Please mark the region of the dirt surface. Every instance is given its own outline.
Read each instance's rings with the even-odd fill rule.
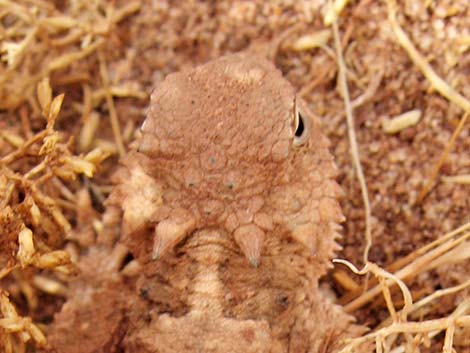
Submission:
[[[3,306],[2,317],[30,316],[44,332],[63,302],[72,269],[70,262],[87,255],[87,250],[109,221],[102,218],[105,199],[110,191],[110,176],[116,167],[119,154],[136,138],[136,130],[143,121],[151,88],[171,72],[203,63],[227,53],[250,49],[268,57],[307,101],[309,109],[320,119],[323,131],[332,142],[330,148],[340,171],[338,181],[343,189],[342,208],[347,221],[343,225],[342,251],[337,255],[359,266],[363,264],[365,220],[364,205],[352,160],[343,98],[337,86],[338,63],[331,26],[324,24],[326,3],[322,1],[247,2],[243,1],[191,2],[97,2],[92,5],[80,2],[22,2],[2,4],[0,104],[1,198],[0,231],[0,272]],[[426,196],[421,201],[419,196],[463,115],[462,106],[444,97],[399,43],[388,16],[387,1],[355,1],[342,10],[338,21],[359,150],[370,200],[372,241],[369,260],[395,273],[403,267],[400,263],[406,256],[469,221],[468,178],[461,182],[441,178],[468,174],[470,165],[468,124],[464,126]],[[467,0],[444,1],[400,1],[397,10],[398,22],[420,54],[431,66],[435,73],[469,101],[470,97],[468,78],[470,70],[470,7]],[[406,282],[415,301],[444,288],[466,283],[469,279],[468,239],[462,238],[460,248],[449,248],[445,254],[407,276]],[[374,328],[390,315],[380,295],[373,296],[360,305],[350,305],[360,296],[364,277],[353,276],[344,266],[337,265],[324,282],[361,323]],[[410,318],[416,321],[446,317],[458,307],[461,315],[469,315],[468,288],[434,301]],[[394,134],[384,132],[383,124],[393,117],[412,110],[420,110],[419,122]],[[49,78],[53,97],[66,93],[57,117],[37,94],[37,85],[45,77]],[[20,338],[0,324],[0,336],[8,351],[25,349]],[[458,351],[468,349],[468,324],[465,329],[456,328],[453,344]],[[112,336],[100,343],[105,348],[119,344],[120,321],[116,318]],[[27,232],[23,233],[23,247],[18,245],[18,235],[25,226],[32,231],[35,248],[32,252],[18,250],[29,249]],[[29,332],[28,342],[45,343],[33,327],[22,321],[22,328]],[[440,351],[445,341],[442,333],[432,339],[431,351]],[[392,296],[397,308],[402,308],[403,296],[394,289]],[[18,316],[5,309],[7,301],[16,305]],[[298,41],[311,33],[316,36],[301,47]],[[47,137],[49,149],[41,149]],[[64,246],[70,258],[59,252]],[[21,143],[32,139],[26,149]],[[42,163],[48,168],[33,169]],[[104,300],[96,293],[94,301]],[[40,223],[37,217],[36,206],[40,211]],[[93,166],[93,179],[88,171]],[[53,252],[52,260],[45,255]]]

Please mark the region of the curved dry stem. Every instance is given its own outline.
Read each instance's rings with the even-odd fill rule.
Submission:
[[[403,352],[416,351],[422,343],[423,345],[440,332],[444,330],[446,331],[443,349],[443,353],[448,353],[453,352],[454,335],[456,328],[470,328],[470,315],[468,315],[469,301],[465,300],[456,308],[452,314],[447,317],[433,320],[421,320],[418,322],[411,322],[407,321],[410,313],[418,308],[430,303],[432,300],[468,287],[470,281],[458,286],[441,291],[422,300],[418,304],[413,304],[410,292],[404,282],[396,275],[387,272],[376,265],[368,262],[363,269],[359,270],[347,260],[338,259],[333,262],[344,264],[353,272],[357,274],[363,275],[371,272],[379,278],[380,288],[385,298],[390,314],[390,318],[383,323],[375,331],[360,337],[350,340],[339,353],[349,353],[362,351],[360,346],[368,342],[375,342],[376,352],[391,352],[393,347],[398,340],[399,335],[403,335],[405,342],[392,350],[396,353]],[[405,304],[402,310],[397,313],[393,304],[390,294],[389,288],[391,282],[398,284],[403,295]]]
[[[437,258],[445,256],[451,250],[470,239],[470,233],[465,233],[454,239],[450,239],[437,247],[422,255],[393,274],[399,279],[403,280],[412,276],[416,276],[419,274],[429,270],[433,265],[433,263]],[[363,306],[382,292],[380,286],[376,285],[359,296],[355,298],[345,305],[345,310],[348,312],[352,312]],[[390,281],[386,283],[391,285],[395,283]]]
[[[372,244],[371,227],[371,210],[367,186],[359,155],[359,151],[354,124],[353,110],[350,99],[346,75],[346,67],[343,56],[341,42],[336,17],[333,18],[332,25],[337,58],[338,72],[338,83],[343,97],[348,128],[348,135],[351,147],[351,154],[359,182],[365,210],[365,239],[366,243],[363,256],[364,263],[368,263],[368,255]]]
[[[446,146],[439,159],[432,170],[431,175],[426,183],[423,187],[417,199],[417,204],[421,203],[431,188],[442,166],[446,160],[449,154],[453,148],[457,139],[466,123],[470,114],[470,109],[464,115],[459,122],[458,126],[457,126],[452,135],[451,138]]]
[[[420,70],[429,81],[433,88],[450,101],[466,111],[470,111],[470,101],[450,86],[447,82],[437,75],[425,58],[420,54],[398,23],[396,17],[396,4],[395,0],[386,0],[388,12],[388,17],[390,24],[398,42],[405,50],[413,62]]]
[[[125,149],[116,109],[114,103],[112,94],[110,88],[108,73],[104,56],[104,54],[99,49],[98,54],[100,68],[100,72],[106,94],[106,104],[107,102],[109,112],[111,125],[113,132],[115,140],[116,145],[120,156],[123,156],[125,153]]]
[[[406,320],[407,316],[411,309],[413,303],[411,293],[406,285],[397,275],[390,273],[373,263],[369,262],[359,271],[353,264],[346,260],[340,259],[334,259],[333,262],[342,264],[348,267],[354,274],[364,275],[368,273],[372,273],[380,280],[380,286],[378,287],[383,294],[391,316],[396,319],[393,321],[402,321]],[[402,292],[404,301],[404,306],[399,316],[396,315],[396,311],[392,302],[389,289],[392,283],[397,284]]]

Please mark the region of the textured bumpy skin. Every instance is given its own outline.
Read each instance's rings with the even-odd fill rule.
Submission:
[[[326,137],[320,132],[319,123],[312,117],[300,116],[293,88],[273,65],[260,57],[247,54],[237,54],[224,57],[197,68],[170,75],[154,91],[137,150],[124,157],[116,179],[118,184],[107,203],[112,215],[120,214],[120,242],[127,246],[142,266],[138,274],[128,281],[117,280],[118,268],[110,280],[88,285],[91,292],[111,292],[121,285],[120,296],[129,293],[126,298],[113,304],[123,314],[108,313],[122,339],[110,332],[92,352],[120,351],[131,352],[272,352],[334,352],[342,339],[354,330],[347,315],[323,297],[318,287],[318,280],[326,271],[336,248],[337,225],[343,218],[337,200],[339,190],[334,178],[336,172]],[[79,324],[76,319],[83,310],[68,303],[64,307],[74,313],[58,315],[51,331],[52,343],[61,351],[85,352],[67,347],[63,322],[73,321],[70,326]],[[101,313],[91,326],[107,325]],[[302,118],[303,129],[297,127]]]

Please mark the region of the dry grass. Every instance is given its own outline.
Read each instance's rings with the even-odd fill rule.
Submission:
[[[331,22],[333,30],[333,34],[335,42],[336,58],[338,66],[338,83],[341,94],[343,97],[348,130],[349,141],[351,146],[351,153],[354,166],[360,186],[364,206],[365,220],[365,245],[363,257],[364,263],[367,263],[370,249],[372,245],[371,224],[371,210],[368,191],[362,165],[360,161],[359,150],[356,136],[352,105],[350,99],[348,85],[346,75],[347,70],[344,59],[337,21],[337,17],[346,3],[346,1],[337,1],[333,4],[330,0],[330,10],[326,13],[324,21],[327,24]]]
[[[21,271],[31,267],[69,275],[75,273],[75,267],[71,261],[69,252],[62,249],[66,234],[70,232],[72,227],[63,212],[63,206],[66,202],[60,194],[72,194],[59,180],[74,180],[80,174],[93,178],[97,163],[106,158],[106,154],[98,148],[85,155],[75,155],[70,152],[69,144],[54,127],[64,98],[63,94],[53,98],[48,79],[44,79],[38,84],[37,98],[42,111],[42,115],[46,122],[46,127],[26,140],[15,134],[4,131],[5,140],[14,149],[0,158],[2,191],[1,198],[0,222],[2,251],[0,258],[1,265],[0,280],[14,271]],[[21,352],[25,350],[25,343],[33,339],[39,346],[44,345],[45,339],[40,330],[27,318],[19,317],[9,299],[8,294],[2,291],[1,296],[2,317],[0,321],[3,348],[4,352]],[[28,293],[29,307],[39,306],[34,294]]]
[[[422,314],[414,317],[419,321],[409,321],[409,317],[419,309],[431,304],[438,298],[470,288],[470,279],[454,287],[436,291],[414,304],[411,293],[403,280],[416,277],[439,266],[457,262],[466,263],[470,257],[470,222],[403,258],[394,274],[389,272],[366,260],[371,244],[370,235],[366,239],[364,258],[366,263],[363,269],[359,270],[347,260],[333,260],[345,265],[356,274],[364,275],[370,273],[374,274],[378,281],[376,285],[364,292],[355,286],[356,297],[345,304],[345,310],[352,312],[371,302],[377,295],[382,294],[390,316],[379,325],[370,333],[352,340],[346,344],[340,353],[355,352],[367,341],[374,343],[376,352],[415,352],[425,348],[429,348],[431,340],[444,330],[445,336],[441,352],[448,353],[455,352],[454,340],[468,346],[468,336],[470,332],[470,302],[469,297],[461,302],[449,316],[439,319],[426,319]],[[470,111],[469,101],[438,76],[414,46],[396,20],[396,5],[394,0],[387,0],[389,20],[397,40],[404,48],[410,57],[437,91],[466,112],[460,121],[428,180],[417,199],[418,204],[426,196],[461,131],[465,125]],[[340,57],[338,61],[340,79],[342,83],[341,90],[345,96],[345,104],[346,116],[352,119],[352,111],[350,106],[345,77],[344,59]],[[390,287],[398,285],[403,297],[403,307],[398,312],[392,298]],[[354,159],[367,206],[368,201],[364,194],[366,188],[358,155]],[[338,48],[339,39],[335,28],[337,51],[338,56],[343,56]],[[355,138],[353,133],[352,154],[356,153]],[[370,207],[365,207],[366,218],[370,218]],[[371,221],[366,220],[366,233]],[[353,129],[354,124],[348,122],[349,129]],[[336,22],[334,18],[332,22],[334,27]],[[456,338],[456,328],[458,333]]]
[[[378,284],[363,293],[356,291],[357,297],[345,304],[346,311],[352,312],[369,303],[377,296],[382,293],[390,316],[380,324],[372,332],[351,341],[342,349],[342,353],[358,351],[356,349],[366,342],[375,342],[376,352],[413,352],[428,346],[430,341],[442,331],[446,331],[445,341],[442,348],[442,352],[452,352],[454,348],[452,343],[454,340],[455,328],[459,327],[458,335],[455,339],[459,342],[464,342],[470,329],[470,302],[469,297],[462,301],[449,316],[439,319],[426,319],[425,308],[439,298],[470,288],[470,279],[459,285],[442,290],[438,290],[414,303],[410,291],[404,281],[430,271],[434,268],[457,262],[464,262],[470,258],[470,222],[455,230],[438,238],[435,242],[427,245],[411,254],[400,263],[401,267],[393,273],[388,272],[375,264],[368,262],[361,271],[348,261],[338,259],[333,261],[348,266],[354,273],[362,275],[369,273],[374,274],[378,280]],[[401,291],[404,303],[401,310],[397,311],[396,305],[392,299],[391,287],[397,285]],[[432,310],[428,315],[433,316]]]
[[[46,343],[42,323],[32,319],[41,309],[41,299],[46,293],[54,299],[65,295],[67,278],[76,271],[73,263],[82,248],[90,246],[104,224],[97,211],[91,212],[92,204],[99,210],[109,190],[108,175],[112,168],[105,159],[124,154],[143,115],[141,108],[150,88],[149,82],[179,67],[246,46],[246,37],[252,40],[264,32],[271,49],[270,57],[291,69],[288,76],[298,87],[302,96],[315,103],[318,115],[346,117],[355,169],[359,176],[363,205],[358,207],[362,218],[364,242],[347,247],[361,250],[362,256],[347,258],[351,263],[366,262],[362,271],[342,260],[356,274],[374,274],[366,287],[347,272],[336,270],[336,283],[346,289],[340,301],[350,313],[371,312],[378,306],[389,312],[369,333],[345,344],[342,352],[357,351],[364,342],[372,342],[377,352],[415,352],[425,349],[447,352],[470,346],[470,300],[458,293],[469,293],[470,278],[461,275],[457,284],[441,289],[433,287],[431,292],[420,292],[413,286],[444,266],[468,264],[470,255],[470,224],[466,223],[465,208],[460,214],[460,226],[451,232],[434,230],[424,246],[397,250],[402,256],[380,266],[370,263],[369,250],[381,240],[370,233],[381,232],[379,214],[374,213],[374,192],[367,183],[367,168],[357,151],[367,151],[357,120],[362,109],[372,102],[392,117],[421,108],[406,99],[393,101],[394,97],[381,95],[385,79],[391,87],[401,74],[388,67],[379,68],[368,76],[359,74],[363,57],[353,52],[360,39],[350,39],[361,29],[354,19],[355,13],[368,6],[375,10],[370,16],[382,16],[376,23],[388,23],[394,41],[404,49],[399,60],[409,60],[417,71],[429,83],[428,96],[434,91],[443,96],[450,116],[466,111],[447,143],[427,182],[420,181],[423,189],[408,192],[416,195],[414,204],[425,201],[426,195],[435,197],[431,185],[440,185],[439,172],[454,161],[451,151],[459,148],[457,137],[464,134],[470,105],[468,98],[454,87],[461,85],[452,70],[470,47],[470,34],[457,39],[457,51],[449,55],[450,68],[430,66],[432,55],[420,53],[405,24],[400,25],[400,11],[408,11],[408,4],[397,4],[392,0],[376,3],[364,0],[353,4],[343,0],[336,1],[315,18],[319,10],[314,3],[287,5],[291,13],[283,17],[280,5],[234,2],[218,9],[219,22],[213,23],[206,4],[180,5],[179,12],[192,15],[185,28],[164,9],[153,9],[148,1],[114,2],[73,0],[60,5],[40,0],[0,1],[0,352],[25,352],[29,347],[43,347]],[[460,171],[459,175],[442,178],[444,188],[468,184],[468,174]],[[419,109],[421,118],[414,129],[425,130],[426,109]],[[442,314],[438,303],[446,298],[453,307]],[[339,102],[338,111],[331,112],[323,102]],[[395,239],[413,238],[413,234],[402,231]],[[399,134],[417,122],[411,123],[392,131]],[[377,55],[370,43],[371,51],[362,53],[364,57]],[[314,60],[318,60],[322,70],[314,71]],[[389,98],[398,109],[383,104]],[[29,314],[21,317],[15,307]],[[423,218],[419,224],[425,229],[427,221]],[[338,82],[339,94],[332,87]]]

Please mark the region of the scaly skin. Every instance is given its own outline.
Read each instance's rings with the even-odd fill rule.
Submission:
[[[127,352],[315,352],[334,351],[342,339],[355,330],[346,314],[323,297],[318,288],[318,279],[325,274],[335,250],[338,224],[343,218],[337,200],[339,188],[334,179],[336,171],[326,138],[314,118],[302,115],[304,131],[298,130],[298,105],[293,88],[270,63],[260,57],[247,54],[238,54],[224,57],[197,68],[170,75],[154,91],[137,150],[123,158],[121,170],[116,174],[117,186],[108,200],[108,211],[122,219],[120,238],[143,267],[133,281],[89,285],[95,290],[122,285],[121,293],[130,293],[116,308],[126,307],[118,322],[125,322],[125,332],[119,325],[120,340],[112,335],[94,351],[123,350]],[[61,312],[51,330],[52,343],[61,352],[67,325],[70,319]]]

